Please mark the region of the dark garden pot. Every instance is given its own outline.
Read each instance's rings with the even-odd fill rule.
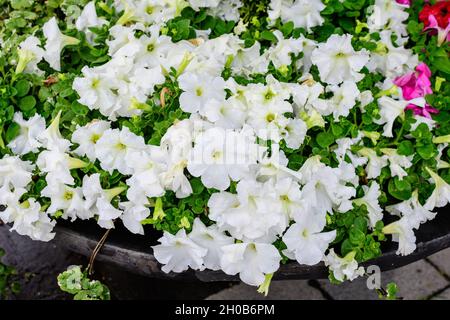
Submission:
[[[161,271],[160,266],[153,255],[151,246],[157,244],[157,240],[162,234],[151,229],[146,230],[146,236],[133,235],[122,227],[118,222],[116,229],[111,231],[103,247],[97,256],[96,260],[113,264],[129,272],[150,277],[183,280],[200,280],[204,282],[239,280],[237,276],[229,276],[220,271],[189,271],[179,274],[172,273],[168,274]],[[363,266],[376,265],[383,271],[398,268],[429,256],[446,248],[450,247],[450,220],[449,207],[440,209],[436,219],[421,226],[420,230],[416,231],[417,241],[417,249],[413,254],[406,256],[400,256],[396,255],[397,244],[387,241],[383,248],[384,255],[367,262]],[[66,223],[59,223],[56,230],[57,234],[56,240],[68,249],[81,255],[90,256],[95,246],[106,231],[91,222]],[[315,266],[300,265],[294,261],[281,266],[273,279],[319,279],[328,277],[328,270],[322,263]]]

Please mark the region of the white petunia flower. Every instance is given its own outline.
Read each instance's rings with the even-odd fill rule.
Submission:
[[[286,143],[287,147],[294,149],[298,149],[303,143],[305,139],[307,132],[307,125],[303,120],[299,119],[289,119],[283,129],[281,134]]]
[[[249,174],[249,166],[257,163],[260,151],[260,147],[256,143],[256,139],[252,132],[244,129],[240,132],[229,131],[216,127],[207,130],[196,139],[192,154],[187,167],[188,171],[195,177],[200,177],[204,185],[209,188],[214,188],[220,190],[226,190],[230,185],[230,179],[233,181],[238,181]]]
[[[216,100],[210,100],[207,104],[204,109],[204,114],[206,118],[217,126],[221,127],[225,129],[241,129],[245,121],[246,115],[245,111],[241,103],[235,99],[231,98],[229,99],[220,101]]]
[[[279,82],[271,75],[267,77],[267,85],[259,84],[250,84],[244,94],[250,108],[247,122],[255,131],[259,138],[266,140],[272,140],[278,143],[281,139],[283,128],[287,120],[283,114],[293,112],[292,105],[286,101],[290,96],[289,90],[287,86]]]
[[[298,113],[303,110],[312,111],[316,112],[322,115],[326,115],[331,113],[329,110],[329,102],[326,100],[319,97],[325,93],[324,87],[319,83],[312,80],[307,80],[307,82],[300,85],[296,84],[292,85],[291,88],[294,103],[297,108],[296,112]]]
[[[190,119],[186,119],[181,121],[176,121],[167,131],[161,140],[161,147],[166,149],[172,160],[184,159],[187,160],[192,149],[195,138],[194,133],[196,126],[202,127],[203,123],[201,122],[195,122]],[[201,128],[196,128],[200,130]]]
[[[366,65],[369,60],[369,53],[364,49],[360,51],[355,51],[351,43],[352,35],[347,34],[342,36],[334,34],[324,43],[319,44],[317,49],[314,50],[311,57],[312,63],[318,67],[321,80],[329,84],[338,84],[346,80],[348,81],[357,82],[363,79],[363,75],[359,71]]]
[[[218,6],[221,1],[219,0],[188,0],[189,4],[193,9],[197,11],[201,8],[214,8]]]
[[[137,234],[144,235],[144,229],[141,222],[147,218],[150,214],[150,209],[143,205],[134,203],[129,201],[127,202],[123,202],[119,204],[120,209],[123,210],[123,213],[120,218],[121,218],[124,225],[131,233]]]
[[[410,199],[394,205],[388,206],[386,208],[387,211],[392,214],[400,217],[404,217],[409,220],[410,224],[413,228],[418,229],[420,225],[426,222],[435,218],[436,213],[431,211],[420,204],[418,197],[418,190],[415,190],[412,195]]]
[[[135,47],[140,44],[134,40],[136,40],[134,33],[139,29],[144,27],[143,25],[138,23],[139,24],[134,24],[128,27],[118,24],[114,25],[109,29],[110,39],[107,40],[106,43],[109,49],[107,54],[112,57],[116,57],[120,55],[117,54],[122,48],[129,47],[123,51],[128,51],[129,54],[131,50],[127,50],[132,44]],[[139,52],[135,48],[134,52]]]
[[[255,286],[261,285],[265,279],[265,275],[273,273],[279,269],[281,257],[277,249],[273,245],[264,243],[238,243],[222,247],[223,254],[221,257],[221,268],[226,274],[233,275],[239,274],[240,279],[247,284]]]
[[[364,276],[365,272],[363,267],[358,267],[358,263],[355,259],[355,252],[353,251],[349,253],[344,257],[342,258],[337,255],[332,247],[327,255],[324,260],[325,264],[333,273],[335,279],[342,282],[346,280],[352,281],[359,277]]]
[[[268,58],[278,70],[289,66],[292,64],[292,55],[297,56],[303,49],[302,40],[298,39],[289,38],[291,39],[285,39],[280,31],[276,30],[274,34],[278,40],[278,41],[274,46],[270,48],[268,54]]]
[[[213,194],[208,202],[209,212],[209,218],[217,223],[220,229],[228,232],[235,238],[241,240],[245,240],[270,242],[275,241],[278,235],[282,234],[288,225],[289,218],[283,210],[282,203],[273,188],[273,184],[270,181],[265,184],[251,180],[243,180],[237,184],[237,195],[226,192]]]
[[[392,29],[392,28],[401,30],[403,29],[406,31],[404,26],[402,22],[406,20],[409,16],[405,9],[407,6],[396,1],[386,0],[376,0],[373,6],[368,9],[370,14],[367,20],[367,24],[369,29],[371,33],[379,31],[385,29]],[[401,35],[405,32],[400,32]]]
[[[53,17],[43,25],[43,32],[46,38],[45,51],[44,58],[55,71],[61,71],[61,53],[65,46],[70,45],[76,45],[81,41],[77,39],[72,37],[62,34],[59,28],[55,17]]]
[[[85,204],[81,188],[74,188],[67,186],[63,184],[49,184],[41,191],[41,195],[45,197],[50,198],[51,204],[47,210],[47,213],[53,214],[60,210],[64,212],[62,216],[65,220],[70,218],[73,222],[76,218],[80,218],[83,220],[90,219],[94,215],[85,209]]]
[[[92,45],[94,38],[94,34],[88,29],[94,27],[99,27],[107,23],[106,20],[98,17],[96,11],[95,5],[95,1],[90,1],[84,8],[80,15],[77,19],[75,25],[77,30],[85,32],[88,40]]]
[[[425,203],[424,208],[428,210],[432,210],[435,208],[440,208],[446,206],[450,201],[450,185],[436,173],[427,168],[427,172],[430,174],[431,178],[435,185],[434,191]]]
[[[56,221],[51,219],[46,213],[41,211],[41,206],[36,202],[32,199],[28,199],[30,206],[26,211],[32,213],[39,212],[39,216],[38,220],[33,223],[33,227],[31,229],[27,234],[32,240],[38,241],[42,241],[47,242],[53,240],[56,234],[56,233],[52,232],[56,224]]]
[[[257,73],[267,73],[270,61],[266,57],[267,54],[261,55],[261,45],[258,41],[252,47],[246,48],[243,47],[238,49],[232,63],[231,67],[233,72],[237,74],[251,75]],[[230,78],[229,81],[234,78]]]
[[[346,117],[350,114],[350,110],[355,106],[360,93],[355,83],[350,81],[344,81],[340,86],[334,85],[328,86],[326,90],[333,93],[333,97],[328,101],[329,105],[329,113],[324,115],[333,114],[335,122],[339,121],[340,116]]]
[[[35,167],[35,165],[28,161],[23,161],[17,156],[4,155],[0,160],[0,187],[7,186],[11,191],[11,188],[17,189],[24,188],[32,181],[32,173]]]
[[[96,145],[98,141],[103,135],[106,130],[110,129],[110,123],[102,120],[97,120],[99,121],[94,121],[82,127],[78,126],[76,130],[72,133],[72,142],[76,143],[80,146],[72,152],[80,156],[84,156],[88,157],[90,161],[94,162],[96,159]]]
[[[358,151],[359,155],[365,158],[365,163],[367,160],[367,165],[365,169],[367,174],[367,178],[370,179],[374,179],[379,177],[381,173],[382,168],[386,167],[388,164],[388,158],[386,155],[380,156],[378,156],[375,150],[367,148],[363,148]]]
[[[281,204],[281,210],[284,215],[290,219],[294,219],[295,217],[299,217],[303,214],[305,210],[301,192],[299,183],[290,178],[284,178],[278,180],[273,186],[276,193]]]
[[[410,254],[414,252],[416,248],[416,238],[413,231],[414,227],[414,222],[406,217],[401,218],[401,219],[386,226],[382,230],[384,234],[392,234],[392,240],[399,243],[397,254],[405,256]]]
[[[143,204],[147,202],[147,198],[162,197],[165,192],[160,180],[160,174],[164,171],[167,160],[167,155],[160,147],[152,146],[148,146],[147,150],[130,154],[128,157],[129,166],[133,169],[133,175],[126,182],[129,187],[127,193],[127,197],[131,202]]]
[[[38,75],[42,75],[45,73],[38,68],[37,64],[43,59],[45,52],[40,46],[41,44],[40,40],[34,36],[28,36],[24,41],[19,44],[18,54],[19,58],[16,68],[15,72],[18,73],[24,72],[27,73],[34,73]]]
[[[235,22],[239,21],[240,15],[239,8],[241,8],[243,4],[240,0],[229,0],[227,1],[218,1],[218,5],[215,7],[210,7],[209,6],[208,11],[210,15],[218,17],[226,21],[235,21]]]
[[[23,195],[28,191],[23,188],[16,188],[12,192],[9,185],[2,185],[0,188],[0,204],[4,206],[4,210],[0,210],[0,218],[3,222],[8,223],[13,222],[15,218],[19,213],[16,211],[20,211],[20,200]]]
[[[82,186],[82,190],[85,200],[85,209],[98,217],[97,223],[103,228],[110,229],[115,227],[113,221],[121,216],[123,212],[112,205],[111,201],[126,189],[122,187],[119,187],[108,190],[103,190],[100,183],[100,174],[94,174],[90,176],[84,176]]]
[[[62,153],[67,151],[71,145],[71,142],[62,136],[59,129],[61,116],[62,111],[59,111],[57,115],[52,122],[47,128],[46,130],[42,132],[38,135],[37,139],[42,145],[42,146],[48,150],[57,151]]]
[[[173,235],[167,232],[159,239],[160,244],[152,247],[155,257],[160,263],[165,265],[161,268],[165,273],[174,272],[179,273],[185,271],[189,268],[196,270],[203,270],[204,268],[203,264],[204,258],[207,254],[208,250],[199,246],[195,242],[188,238],[184,229],[180,229],[176,235]]]
[[[34,199],[30,198],[26,201],[22,203],[19,202],[20,197],[27,191],[24,189],[17,189],[12,193],[6,185],[0,189],[0,204],[4,205],[6,209],[0,212],[0,219],[7,223],[14,223],[10,231],[16,231],[18,234],[28,236],[33,240],[43,241],[47,242],[53,239],[55,235],[52,231],[57,221],[51,221],[51,220],[46,213],[41,211],[41,205]]]
[[[46,127],[45,123],[45,119],[38,114],[36,114],[28,120],[24,120],[21,112],[16,112],[14,116],[14,122],[20,126],[20,134],[9,143],[8,146],[15,154],[23,155],[30,152],[37,153],[42,144],[36,139]]]
[[[101,138],[97,141],[95,151],[96,157],[100,162],[102,168],[111,173],[116,170],[125,175],[133,174],[133,170],[128,161],[130,154],[144,150],[146,145],[143,138],[132,133],[125,125],[122,130],[116,129],[109,129],[104,132]]]
[[[318,264],[324,258],[324,254],[330,243],[336,238],[336,230],[328,232],[322,232],[326,224],[325,217],[306,212],[301,215],[301,218],[295,220],[298,221],[290,226],[282,238],[287,247],[283,252],[288,258],[295,259],[301,264],[312,265]]]
[[[173,161],[169,163],[167,171],[163,172],[161,175],[161,181],[166,190],[170,190],[175,192],[177,198],[182,199],[190,196],[193,192],[192,187],[188,179],[185,174],[185,170],[188,165],[188,161],[184,159],[180,159],[177,161]]]
[[[360,105],[359,108],[360,108],[362,113],[366,112],[365,111],[365,107],[374,101],[374,98],[372,93],[370,90],[366,90],[366,91],[361,92],[358,98],[358,101],[360,101]]]
[[[142,0],[138,1],[130,0],[115,0],[116,11],[119,12],[124,11],[116,25],[124,25],[133,22],[138,22],[138,24],[145,24],[147,25],[164,23],[178,15],[188,4],[186,1],[178,0]]]
[[[186,56],[190,57],[187,53],[193,51],[192,47],[185,42],[181,42],[174,44],[169,36],[165,35],[160,35],[160,25],[153,25],[148,28],[149,33],[142,35],[138,40],[134,36],[134,31],[130,35],[131,40],[126,40],[124,44],[114,55],[114,57],[122,56],[128,56],[134,58],[136,67],[144,67],[152,69],[157,67],[161,67],[167,70],[173,67],[178,70],[178,66],[184,62]]]
[[[395,120],[399,117],[404,117],[405,109],[410,103],[418,105],[424,105],[425,102],[423,98],[414,99],[410,101],[402,100],[396,100],[390,97],[384,96],[378,99],[378,105],[380,110],[380,114],[381,118],[373,120],[375,123],[380,125],[385,124],[384,129],[383,136],[388,137],[393,137],[393,127]]]
[[[46,178],[47,184],[61,184],[74,185],[74,180],[69,170],[82,168],[87,166],[88,164],[78,159],[70,157],[67,153],[62,152],[58,150],[46,150],[41,152],[36,160],[36,164],[40,171],[47,174]]]
[[[391,39],[392,35],[392,31],[385,30],[380,33],[381,40],[378,43],[378,48],[371,53],[371,59],[367,66],[370,72],[378,72],[388,78],[393,79],[403,75],[409,71],[414,69],[419,63],[418,56],[413,54],[412,50],[403,47],[393,43]]]
[[[302,35],[298,38],[300,39],[302,43],[302,50],[303,56],[299,61],[297,65],[300,66],[301,63],[303,74],[306,75],[309,73],[312,65],[312,63],[311,59],[312,53],[317,47],[317,42],[313,40],[307,38],[303,35]]]
[[[401,155],[398,154],[396,149],[383,148],[381,151],[384,154],[388,156],[389,166],[391,173],[392,176],[397,176],[401,180],[406,176],[408,175],[406,171],[403,169],[407,169],[409,168],[414,164],[411,162],[414,156],[409,156],[409,157]]]
[[[322,25],[324,21],[320,14],[320,13],[325,7],[324,3],[320,0],[271,0],[269,7],[268,13],[270,20],[274,22],[279,18],[285,23],[291,21],[293,22],[296,28],[303,28],[310,32],[311,32],[311,28]]]
[[[365,205],[368,211],[368,215],[371,228],[375,228],[376,223],[381,220],[382,220],[383,216],[383,210],[380,206],[378,200],[379,196],[381,195],[380,191],[380,187],[377,182],[373,181],[369,187],[363,185],[363,188],[365,195],[361,198],[353,200],[354,203],[359,206]]]
[[[352,206],[350,199],[356,195],[356,189],[345,184],[355,181],[355,174],[353,168],[353,175],[349,175],[346,171],[344,167],[338,168],[332,168],[327,166],[320,162],[320,156],[314,156],[307,160],[299,171],[301,175],[301,183],[305,185],[302,190],[302,196],[307,204],[319,215],[324,216],[328,213],[332,213],[334,208],[340,212],[345,212],[351,210]]]
[[[191,113],[199,112],[204,115],[204,110],[208,103],[212,100],[222,101],[225,97],[225,81],[220,77],[213,78],[206,75],[201,76],[194,73],[185,73],[178,78],[179,85],[183,92],[180,97],[180,107],[183,111]]]
[[[226,245],[234,244],[234,239],[221,232],[217,227],[217,225],[206,227],[200,219],[196,218],[194,221],[191,233],[189,233],[188,238],[195,242],[199,246],[208,250],[203,263],[206,268],[212,270],[220,270],[220,261],[222,254],[221,248]]]
[[[351,152],[351,147],[358,144],[362,140],[362,136],[360,132],[357,137],[352,139],[353,138],[345,138],[337,139],[336,142],[337,148],[333,150],[339,163],[345,162],[345,158],[348,157],[355,168],[356,167],[361,166],[367,163],[367,159],[356,155]]]
[[[258,181],[265,181],[273,177],[280,179],[285,177],[289,177],[290,172],[286,172],[287,166],[289,162],[284,152],[281,150],[279,145],[275,143],[271,145],[271,152],[266,152],[260,160],[258,164],[257,172],[256,176]],[[296,173],[299,177],[301,174]]]
[[[85,105],[92,110],[99,109],[102,114],[109,117],[110,110],[114,107],[117,102],[117,97],[114,93],[116,81],[113,81],[105,68],[102,67],[90,68],[86,66],[81,70],[83,77],[78,77],[74,79],[72,87],[77,92],[80,97],[78,100],[79,103]]]

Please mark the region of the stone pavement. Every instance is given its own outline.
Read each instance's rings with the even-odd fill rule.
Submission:
[[[54,243],[46,243],[36,242],[8,231],[6,227],[0,225],[0,246],[6,250],[6,255],[2,262],[15,266],[19,273],[17,278],[23,290],[13,299],[66,299],[71,298],[58,290],[56,276],[68,266],[74,264],[86,265],[87,259],[66,251]],[[144,278],[130,274],[126,274],[114,267],[100,264],[96,264],[97,276],[110,287],[113,297],[120,299],[168,299],[172,298],[199,299],[205,298],[213,300],[230,299],[248,299],[255,300],[264,299],[254,288],[242,284],[220,283],[209,284],[177,282]],[[450,299],[450,248],[428,258],[398,269],[382,273],[381,280],[384,286],[390,282],[396,282],[399,288],[399,296],[405,299]],[[330,284],[327,280],[311,281],[304,280],[290,281],[274,281],[271,286],[269,296],[265,299],[285,299],[312,300],[335,299],[377,299],[377,294],[367,289],[366,280],[361,278],[338,286]]]
[[[327,280],[305,280],[289,281],[289,280],[273,282],[269,294],[267,298],[263,298],[255,292],[254,288],[241,284],[232,287],[210,296],[206,299],[216,300],[229,299],[252,299],[256,300],[265,299],[294,299],[301,300],[308,299],[321,300],[325,299],[340,300],[378,300],[376,292],[368,289],[366,278],[359,278],[352,282],[346,282],[340,285],[333,285]],[[450,299],[450,249],[448,249],[422,260],[395,270],[388,271],[381,274],[381,280],[384,287],[390,282],[395,282],[399,288],[398,296],[406,300],[429,299]]]

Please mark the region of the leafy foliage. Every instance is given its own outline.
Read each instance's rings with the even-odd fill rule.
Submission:
[[[88,278],[87,271],[82,271],[80,266],[71,266],[65,271],[59,275],[57,279],[58,285],[62,291],[69,293],[74,295],[74,300],[110,300],[110,293],[108,288],[98,280],[91,280]]]

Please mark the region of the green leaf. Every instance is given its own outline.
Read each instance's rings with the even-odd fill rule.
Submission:
[[[76,114],[83,115],[87,115],[89,111],[89,108],[81,104],[77,101],[75,101],[77,100],[73,101],[71,107],[72,111]]]
[[[387,290],[387,295],[386,299],[389,300],[396,300],[397,298],[398,288],[396,284],[394,283],[390,283],[387,285],[386,292]]]
[[[326,132],[320,132],[317,136],[316,140],[320,147],[321,146],[322,148],[326,148],[330,146],[335,140],[333,134]]]
[[[427,160],[434,158],[438,153],[437,149],[435,145],[431,143],[426,144],[418,143],[416,146],[417,153],[424,159]]]
[[[350,242],[355,245],[359,245],[363,243],[364,243],[365,237],[365,233],[360,230],[356,228],[352,228],[351,230],[350,228],[349,236]]]
[[[32,96],[26,96],[19,101],[19,108],[23,111],[29,111],[35,107],[36,103],[36,99]]]
[[[271,32],[267,30],[263,30],[265,31],[261,32],[261,39],[266,40],[272,42],[277,42],[277,39],[275,35]]]
[[[31,7],[34,1],[32,0],[11,0],[10,2],[12,8],[17,10],[24,9]]]
[[[341,245],[341,254],[344,256],[353,251],[354,247],[350,241],[351,240],[347,239],[343,241]]]
[[[14,122],[8,128],[6,132],[6,142],[8,143],[10,142],[20,134],[20,125]]]
[[[412,188],[410,183],[405,179],[401,180],[397,177],[395,177],[389,181],[388,188],[389,194],[391,195],[395,198],[399,200],[405,201],[410,199],[412,196]]]
[[[397,152],[398,152],[398,154],[406,156],[409,156],[414,154],[414,147],[412,142],[408,140],[404,140],[399,144]]]
[[[447,58],[442,57],[438,57],[434,59],[433,64],[439,70],[450,75],[450,61],[447,56]]]
[[[355,228],[359,230],[364,233],[366,233],[368,224],[366,219],[362,217],[356,217],[353,223],[354,227]]]
[[[30,84],[28,81],[24,80],[19,80],[15,86],[15,87],[17,91],[17,96],[19,97],[23,97],[27,95],[30,89]]]
[[[289,21],[282,26],[280,30],[283,34],[284,38],[288,38],[290,36],[294,29],[294,23],[291,21]]]
[[[197,195],[201,194],[205,188],[201,181],[199,179],[195,178],[190,181],[192,189],[194,194]]]
[[[342,137],[343,133],[344,133],[344,129],[338,124],[340,123],[332,122],[331,127],[332,132],[335,137],[338,138]]]

